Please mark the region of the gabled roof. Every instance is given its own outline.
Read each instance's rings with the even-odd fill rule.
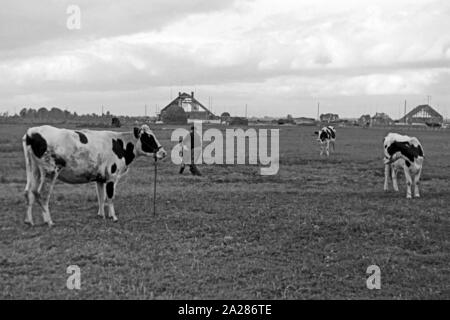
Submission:
[[[196,104],[206,112],[209,114],[215,115],[197,100],[193,97],[193,94],[191,95],[187,93],[183,92],[178,95],[178,97],[177,97],[161,110],[161,113],[167,109],[170,106],[176,104],[174,105],[179,105],[178,102],[179,100],[190,99],[191,99],[192,103],[194,103]]]
[[[416,114],[422,111],[426,112],[427,113],[432,117],[434,118],[438,118],[443,119],[443,116],[441,115],[429,105],[420,105],[418,106],[412,110],[402,118],[398,121],[404,122],[406,120],[404,119],[409,119],[413,117]]]

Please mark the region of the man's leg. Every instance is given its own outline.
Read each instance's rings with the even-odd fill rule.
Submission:
[[[190,171],[192,174],[197,176],[201,176],[201,174],[199,170],[198,169],[195,164],[191,164],[190,167]]]

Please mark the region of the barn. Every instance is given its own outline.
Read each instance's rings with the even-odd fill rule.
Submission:
[[[188,122],[191,122],[197,120],[214,120],[218,118],[209,110],[194,97],[194,91],[190,94],[183,92],[184,93],[179,92],[178,97],[172,101],[165,107],[161,111],[159,117],[161,121],[165,122],[165,119],[168,119],[167,114],[170,111],[183,109]]]
[[[419,105],[399,120],[400,123],[415,124],[426,124],[432,126],[438,125],[442,125],[444,121],[444,117],[429,105]]]

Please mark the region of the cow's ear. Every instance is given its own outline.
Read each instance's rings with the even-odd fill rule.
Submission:
[[[317,135],[317,134],[320,132],[316,131],[313,133]]]
[[[139,137],[140,129],[136,127],[134,127],[133,130],[134,135],[137,140]]]

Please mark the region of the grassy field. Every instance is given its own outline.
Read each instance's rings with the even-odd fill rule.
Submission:
[[[407,200],[403,175],[399,178],[401,193],[383,192],[382,138],[388,132],[384,129],[343,128],[338,130],[337,151],[328,159],[319,157],[319,148],[312,134],[313,127],[280,127],[280,170],[277,176],[260,176],[258,166],[201,166],[202,178],[178,174],[178,168],[168,160],[159,164],[158,180],[157,217],[152,216],[152,191],[153,167],[150,160],[140,158],[119,185],[115,206],[119,219],[118,223],[97,218],[97,203],[94,185],[74,186],[57,183],[51,202],[53,229],[42,224],[42,215],[36,206],[34,216],[38,226],[30,227],[23,224],[25,205],[23,191],[26,181],[21,139],[26,126],[0,125],[0,298],[53,299],[89,298],[174,299],[220,298],[249,299],[322,299],[328,298],[397,299],[450,298],[449,212],[450,204],[450,131],[403,131],[419,138],[424,146],[426,156],[421,186],[422,199]],[[81,290],[67,290],[66,285],[66,267],[77,264],[81,269]],[[373,263],[381,267],[381,290],[366,289],[367,267]],[[171,128],[157,127],[155,133],[167,151],[172,150]]]

